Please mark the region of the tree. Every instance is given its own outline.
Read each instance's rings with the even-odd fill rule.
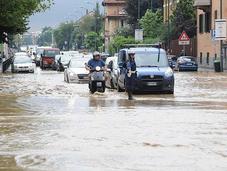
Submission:
[[[74,29],[74,23],[72,22],[68,22],[70,23],[64,23],[60,24],[60,26],[55,30],[54,31],[54,35],[55,41],[57,45],[57,47],[63,50],[68,50],[72,48],[73,46],[73,41],[72,37]]]
[[[48,8],[52,4],[52,0],[0,0],[0,34],[2,35],[3,32],[8,32],[6,33],[13,34],[24,33],[28,28],[28,17],[37,12],[43,11]]]
[[[151,5],[152,6],[152,10],[155,11],[161,8],[162,8],[163,1],[161,0],[130,0],[126,0],[126,7],[125,9],[128,15],[128,22],[133,28],[134,30],[138,24],[138,20],[141,19],[142,16],[144,16],[147,10],[147,9],[151,9]],[[141,10],[138,10],[138,6],[139,8]],[[140,11],[140,13],[137,12]],[[151,3],[152,1],[152,5]]]
[[[87,48],[91,51],[99,50],[98,49],[101,45],[102,47],[102,40],[101,36],[100,36],[95,32],[88,32],[90,33],[86,34],[85,39],[85,44],[86,48]]]
[[[50,27],[44,27],[41,34],[40,35],[37,42],[39,46],[50,46],[52,43],[52,39],[53,29]]]
[[[136,43],[133,37],[116,36],[115,36],[113,40],[111,41],[109,49],[110,53],[113,54],[119,51],[119,49],[123,48],[125,44],[132,44]]]
[[[152,38],[156,38],[160,36],[163,32],[163,19],[161,10],[157,10],[156,12],[152,12],[151,10],[147,10],[146,14],[144,15],[140,21],[140,24],[142,28],[144,31],[144,36],[147,37]]]
[[[194,1],[192,0],[180,0],[178,4],[177,5],[176,9],[171,17],[172,24],[174,27],[173,34],[173,38],[177,39],[182,32],[182,31],[186,31],[187,33],[190,37],[194,37],[196,34],[196,14],[194,8]]]

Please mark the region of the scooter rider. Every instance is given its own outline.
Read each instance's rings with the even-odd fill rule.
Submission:
[[[93,53],[93,59],[89,60],[87,66],[86,64],[86,69],[90,71],[92,70],[96,70],[95,69],[98,65],[100,68],[104,68],[105,67],[105,63],[104,62],[101,58],[101,57],[100,53],[96,51],[96,52]]]
[[[126,64],[126,68],[127,70],[125,78],[126,84],[126,90],[128,94],[128,100],[133,100],[133,92],[135,83],[136,75],[136,67],[135,56],[135,52],[133,51],[129,51],[128,53],[129,59]]]

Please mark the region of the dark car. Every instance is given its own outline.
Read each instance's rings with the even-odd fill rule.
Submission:
[[[190,56],[182,56],[178,58],[177,61],[175,68],[176,70],[181,71],[198,71],[198,67],[197,58]]]
[[[145,47],[146,48],[136,48],[124,49],[120,50],[118,60],[118,65],[120,69],[120,75],[119,75],[117,88],[119,92],[125,90],[125,75],[126,71],[125,64],[128,58],[128,51],[134,51],[135,53],[135,58],[137,66],[137,76],[135,85],[134,90],[137,92],[166,92],[172,94],[174,93],[174,74],[172,70],[169,66],[168,59],[165,50],[158,48],[153,47],[149,48]]]

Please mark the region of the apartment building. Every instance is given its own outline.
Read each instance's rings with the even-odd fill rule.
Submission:
[[[215,19],[220,19],[221,14],[220,12],[222,7],[222,13],[223,19],[227,19],[227,2],[226,0],[222,0],[222,4],[221,5],[221,0],[195,0],[195,6],[197,9],[197,47],[198,51],[197,54],[199,61],[200,65],[205,67],[212,68],[214,67],[213,62],[216,59],[220,59],[221,50],[220,41],[215,40],[214,37],[213,30],[215,30]],[[224,61],[224,67],[226,70],[227,66],[227,58],[226,60],[227,52],[227,41],[224,41],[222,46]]]
[[[104,0],[102,4],[103,4],[105,12],[105,47],[106,51],[108,50],[110,42],[112,39],[114,35],[114,34],[118,28],[123,27],[126,25],[126,13],[124,9],[126,4],[125,0]]]

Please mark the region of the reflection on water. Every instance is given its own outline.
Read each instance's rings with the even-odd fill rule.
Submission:
[[[141,171],[152,170],[227,170],[227,129],[226,125],[227,121],[227,75],[223,74],[219,76],[211,72],[187,73],[176,73],[176,95],[135,95],[136,101],[128,101],[126,94],[108,90],[105,94],[99,94],[89,95],[87,85],[67,84],[63,82],[63,75],[56,72],[45,71],[34,75],[26,74],[0,76],[0,171],[24,170],[73,171],[77,170],[81,171],[86,170],[98,171],[135,170]]]

